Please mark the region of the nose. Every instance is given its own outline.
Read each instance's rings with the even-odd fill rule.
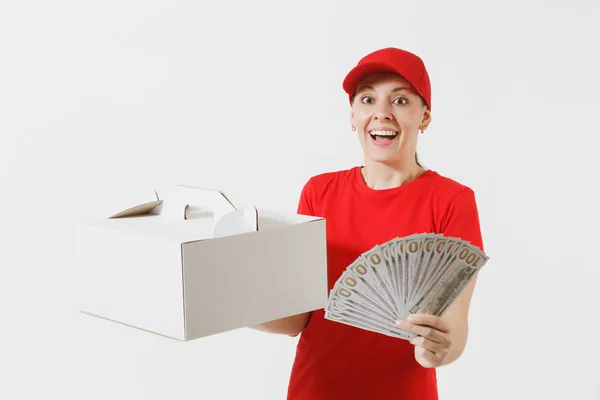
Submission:
[[[389,103],[385,102],[379,102],[375,107],[373,117],[380,120],[387,120],[391,119],[391,106]]]

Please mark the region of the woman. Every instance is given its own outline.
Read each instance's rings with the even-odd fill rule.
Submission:
[[[429,77],[422,60],[412,53],[396,48],[385,48],[366,55],[346,76],[343,85],[351,104],[351,129],[357,134],[364,152],[365,165],[341,171],[325,173],[312,177],[303,188],[298,208],[298,213],[326,217],[330,289],[347,266],[365,251],[392,238],[427,232],[439,233],[469,241],[483,250],[478,213],[474,193],[470,188],[421,166],[416,155],[417,136],[426,130],[431,121],[431,94]],[[301,333],[289,384],[288,400],[353,399],[438,399],[435,368],[451,363],[461,355],[466,344],[469,306],[476,280],[475,276],[449,309],[440,317],[429,315],[413,315],[406,321],[398,321],[397,326],[416,335],[410,342],[324,319],[324,309],[263,324],[257,328],[269,332],[295,336]]]

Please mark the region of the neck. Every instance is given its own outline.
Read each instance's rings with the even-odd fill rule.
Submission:
[[[386,164],[367,160],[367,161],[361,171],[364,180],[368,187],[377,190],[389,189],[397,187],[407,183],[415,179],[425,171],[425,169],[414,162],[405,165],[399,164],[401,165]]]

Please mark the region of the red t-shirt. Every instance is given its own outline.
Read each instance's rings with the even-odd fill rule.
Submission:
[[[347,170],[325,173],[312,177],[303,188],[298,207],[298,213],[326,218],[329,290],[333,288],[336,281],[349,264],[364,252],[393,238],[419,233],[442,233],[449,236],[462,238],[483,249],[477,207],[472,189],[429,169],[412,181],[393,189],[373,190],[367,186],[358,166]],[[378,400],[397,399],[426,400],[438,399],[436,369],[423,367],[414,359],[414,346],[405,340],[395,338],[324,319],[324,309],[313,312],[307,326],[300,336],[288,388],[288,400],[361,400],[374,399]]]

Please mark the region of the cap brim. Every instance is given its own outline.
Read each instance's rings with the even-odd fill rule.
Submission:
[[[358,83],[364,76],[375,73],[390,72],[395,73],[400,75],[398,71],[392,66],[386,63],[378,62],[373,62],[369,63],[365,63],[357,66],[350,71],[346,76],[343,82],[343,89],[348,95],[352,95],[354,92]]]

